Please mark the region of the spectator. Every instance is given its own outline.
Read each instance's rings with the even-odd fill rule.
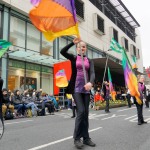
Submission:
[[[38,108],[34,102],[32,98],[31,96],[30,98],[28,91],[24,91],[24,95],[23,95],[22,99],[25,105],[25,107],[26,109],[31,108],[32,112],[32,116],[33,116],[37,115],[35,113],[36,110],[38,114],[39,109]]]
[[[42,89],[41,89],[37,92],[36,96],[38,101],[39,100],[41,99],[42,92]]]
[[[48,97],[50,101],[51,100],[53,102],[55,109],[59,110],[57,109],[59,109],[58,103],[53,95],[54,94],[50,94]]]
[[[72,99],[72,95],[70,94],[66,94],[66,96],[68,103],[68,110],[71,110],[71,107],[72,103],[71,105]]]
[[[46,108],[47,106],[49,113],[53,115],[54,113],[54,105],[52,101],[50,100],[49,99],[47,94],[46,93],[42,93],[41,97],[42,95],[41,101],[45,102],[44,103]]]
[[[12,113],[14,113],[14,109],[13,102],[11,101],[9,96],[8,93],[7,89],[3,89],[2,92],[3,97],[2,98],[2,113],[4,118],[5,115],[8,108],[11,112]]]
[[[13,97],[13,103],[16,110],[17,108],[17,116],[22,116],[23,115],[24,117],[25,107],[23,103],[22,98],[22,97],[19,90],[16,90]]]

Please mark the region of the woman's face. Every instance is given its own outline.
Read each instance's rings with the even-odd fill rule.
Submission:
[[[82,51],[82,54],[85,54],[87,49],[86,46],[87,45],[83,42],[79,42],[81,43],[78,43],[76,49],[78,54],[81,54]],[[80,51],[80,49],[81,49],[81,50]]]
[[[20,91],[17,91],[17,95],[20,95]]]
[[[139,81],[143,83],[144,81],[144,77],[140,77],[140,80]]]

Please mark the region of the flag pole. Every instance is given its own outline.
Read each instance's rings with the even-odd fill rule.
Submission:
[[[82,66],[84,75],[85,85],[87,82],[87,78],[85,68],[83,55],[81,48],[81,45],[79,41],[80,53],[82,62]]]
[[[106,60],[104,73],[103,78],[102,84],[102,88],[101,89],[103,90],[104,81],[106,72],[107,65],[108,63],[109,55],[106,54],[108,53],[105,53],[107,58]],[[109,51],[111,51],[111,49],[106,50]]]
[[[107,57],[105,65],[105,68],[103,77],[102,86],[102,91],[103,89],[104,82],[106,71],[107,66],[108,62],[108,58],[110,57],[106,55]]]

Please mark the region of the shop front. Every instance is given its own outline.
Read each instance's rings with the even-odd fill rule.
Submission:
[[[25,89],[38,90],[39,90],[41,87],[43,91],[49,93],[53,93],[53,78],[52,73],[53,75],[52,69],[53,68],[41,65],[31,63],[27,62],[10,59],[9,61],[8,74],[8,89],[13,91],[17,89],[21,90],[22,93]]]

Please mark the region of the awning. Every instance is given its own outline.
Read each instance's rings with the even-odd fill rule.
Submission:
[[[123,74],[123,70],[122,66],[118,63],[115,62],[110,59],[108,59],[108,61],[107,65],[110,69],[111,71],[116,73],[124,75]],[[93,59],[95,70],[97,72],[101,70],[103,70],[104,71],[107,58],[95,58],[97,59]]]
[[[41,54],[33,51],[15,50],[17,51],[8,51],[9,57],[10,58],[19,60],[26,61],[34,63],[41,64],[48,66],[51,66],[56,63],[60,61],[59,60],[53,59],[52,56],[44,55],[39,55]]]

